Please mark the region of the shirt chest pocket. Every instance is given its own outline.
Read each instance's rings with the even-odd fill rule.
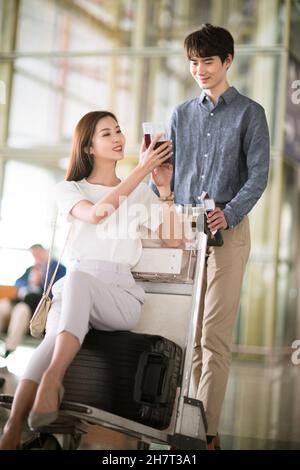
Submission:
[[[240,153],[240,134],[239,129],[235,128],[225,127],[227,128],[223,127],[218,130],[218,136],[217,140],[218,150],[223,156],[227,157],[234,157]]]

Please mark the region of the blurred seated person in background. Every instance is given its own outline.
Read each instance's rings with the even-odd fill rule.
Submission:
[[[15,285],[18,289],[17,298],[12,300],[10,299],[0,299],[0,333],[7,331],[7,336],[5,342],[5,349],[4,356],[6,357],[13,351],[14,351],[21,342],[29,327],[29,323],[34,312],[41,298],[43,292],[49,252],[41,244],[34,244],[29,248],[35,261],[34,265],[26,269],[25,273],[21,277],[16,280]],[[56,273],[55,281],[66,275],[66,268],[60,264]],[[48,283],[54,272],[58,260],[52,259],[49,268]]]

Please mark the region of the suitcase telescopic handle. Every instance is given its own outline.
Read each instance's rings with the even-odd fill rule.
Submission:
[[[149,352],[146,351],[141,354],[138,365],[135,377],[134,394],[134,402],[150,405],[160,405],[167,404],[170,391],[170,382],[174,365],[174,360],[161,353]]]

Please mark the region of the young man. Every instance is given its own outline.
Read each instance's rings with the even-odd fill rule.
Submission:
[[[171,138],[173,142],[173,160],[174,170],[172,187],[176,203],[197,205],[200,201],[201,192],[205,191],[216,203],[216,209],[209,213],[207,221],[210,231],[220,230],[224,241],[223,246],[208,248],[206,268],[193,365],[193,383],[197,399],[203,401],[208,423],[207,440],[209,449],[214,449],[219,446],[217,433],[219,420],[227,382],[231,357],[230,350],[233,330],[239,304],[243,276],[250,249],[249,223],[247,215],[261,196],[267,184],[269,161],[269,133],[264,111],[259,104],[241,94],[228,83],[227,74],[234,56],[234,42],[230,33],[225,29],[206,24],[198,31],[192,33],[186,37],[184,44],[189,61],[191,74],[201,88],[200,96],[186,102],[175,108],[171,120]]]

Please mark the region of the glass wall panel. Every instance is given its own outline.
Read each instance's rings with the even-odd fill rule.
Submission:
[[[14,246],[20,248],[26,247],[30,244],[37,243],[44,243],[49,241],[48,226],[53,216],[53,197],[51,191],[55,180],[54,175],[45,168],[41,168],[31,165],[14,161],[10,161],[6,163],[5,180],[2,202],[1,220],[0,243],[3,246]]]
[[[298,57],[292,54],[290,54],[288,58],[288,71],[286,101],[285,133],[285,147],[284,151],[286,157],[295,161],[299,166],[300,162],[300,54]],[[300,34],[299,36],[299,46],[300,44]],[[300,27],[300,21],[299,23],[299,29]]]
[[[95,0],[75,0],[71,2],[66,0],[21,0],[17,51],[53,51],[92,50],[118,46],[125,47],[136,46],[137,29],[142,28],[140,38],[144,46],[159,47],[163,46],[180,47],[186,34],[198,28],[203,23],[221,24],[229,28],[239,45],[255,45],[270,46],[283,43],[284,14],[284,0],[147,0],[104,0],[100,2]]]
[[[265,346],[272,347],[274,344],[274,334],[276,326],[276,322],[274,308],[274,284],[276,281],[277,272],[275,250],[275,232],[277,228],[274,218],[277,212],[273,210],[272,201],[272,196],[277,189],[276,168],[276,160],[272,159],[271,163],[268,187],[263,196],[250,214],[251,242],[251,249],[250,258],[248,262],[244,282],[238,322],[235,331],[235,343],[239,344],[255,346]]]
[[[278,285],[276,311],[276,340],[278,345],[287,344],[293,339],[299,338],[300,330],[299,310],[300,300],[299,288],[300,284],[300,242],[299,238],[300,228],[300,167],[291,162],[285,162],[284,169],[284,180],[282,210],[280,233],[279,260],[278,271]]]
[[[79,50],[83,51],[107,48],[119,44],[123,47],[130,46],[130,35],[128,31],[133,31],[137,1],[119,0],[106,0],[101,2],[85,0],[59,0],[21,0],[20,5],[19,22],[16,49],[20,52],[33,51],[37,52],[64,51]]]
[[[38,59],[16,59],[11,102],[8,145],[15,147],[28,147],[36,145],[58,145],[70,140],[75,124],[85,112],[97,109],[108,109],[114,111],[125,128],[130,145],[136,145],[141,139],[141,121],[155,119],[168,121],[175,105],[186,100],[199,95],[199,88],[189,73],[189,61],[183,56],[171,56],[166,57],[142,58],[125,56],[115,57],[93,57],[44,60]],[[279,77],[278,72],[283,59],[278,55],[267,55],[240,53],[235,58],[229,77],[230,82],[238,88],[240,92],[259,102],[265,108],[270,128],[273,144],[276,145],[275,125],[278,109],[275,103]]]
[[[15,73],[13,80],[13,88],[11,101],[9,130],[7,144],[12,147],[30,147],[38,145],[55,144],[57,141],[57,126],[54,124],[58,117],[57,108],[55,105],[56,99],[55,90],[51,87],[47,86],[31,77],[17,73]],[[56,116],[55,122],[52,118]]]
[[[10,160],[5,164],[5,175],[3,193],[3,197],[1,201],[0,244],[0,284],[13,284],[16,278],[21,275],[32,261],[32,256],[27,250],[32,244],[40,243],[48,249],[50,246],[53,227],[55,220],[55,211],[53,195],[54,184],[64,178],[64,170],[52,170],[31,164]],[[54,254],[58,256],[66,236],[66,229],[58,217],[57,222],[54,247]]]
[[[13,248],[13,249],[2,247],[0,245],[0,285],[14,285],[16,279],[20,277],[25,271],[28,267],[34,263],[34,260],[30,252],[26,249],[21,249]]]
[[[284,20],[284,1],[272,0],[191,0],[187,1],[177,0],[147,0],[147,21],[146,44],[151,46],[164,45],[171,43],[180,46],[183,38],[186,34],[199,28],[202,23],[220,24],[229,29],[233,35],[237,45],[260,45],[264,46],[282,44],[283,40]]]
[[[300,40],[300,5],[298,0],[292,0],[291,5],[291,12],[290,35],[290,52],[300,60],[300,46],[299,48]]]

